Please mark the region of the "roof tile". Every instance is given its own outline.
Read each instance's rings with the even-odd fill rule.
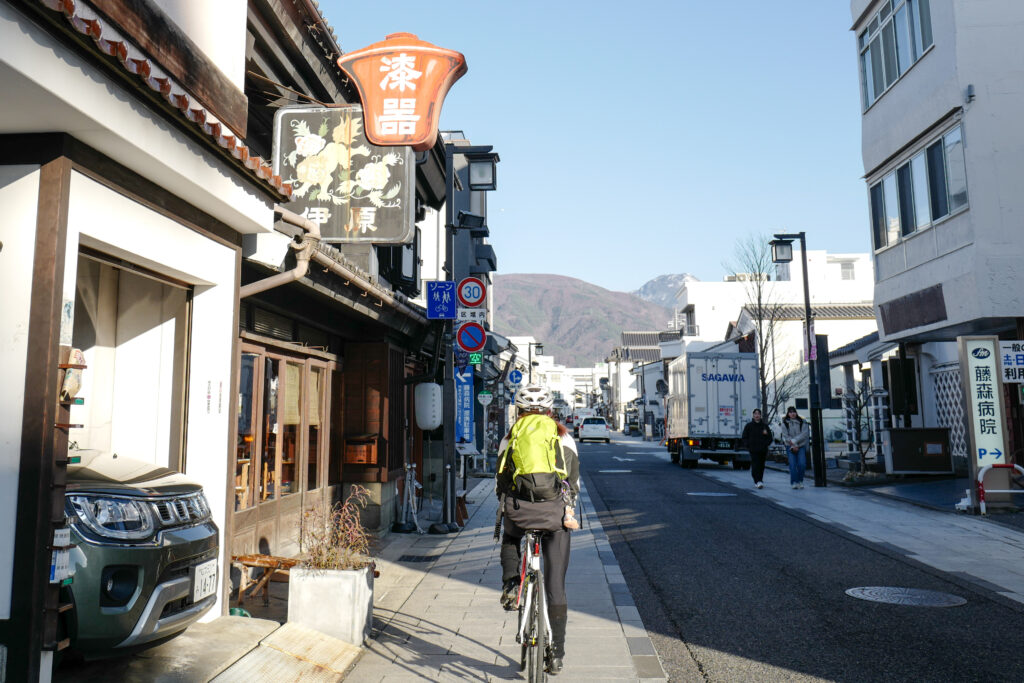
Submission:
[[[246,146],[234,136],[222,136],[222,127],[211,112],[187,94],[183,88],[164,74],[157,65],[147,58],[138,59],[129,56],[129,44],[112,28],[104,25],[101,19],[86,16],[79,11],[74,0],[37,0],[46,8],[63,13],[66,19],[75,30],[92,39],[101,53],[117,58],[125,70],[140,77],[147,87],[159,93],[187,119],[198,126],[207,135],[214,138],[219,145],[227,149],[258,177],[266,182],[282,195],[291,196],[291,185],[273,174],[269,162],[257,156],[250,155]]]

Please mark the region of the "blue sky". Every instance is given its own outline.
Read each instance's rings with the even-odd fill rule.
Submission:
[[[474,144],[491,144],[500,155],[498,190],[489,196],[489,224],[500,273],[554,273],[576,277],[610,289],[628,291],[663,273],[688,272],[703,280],[720,280],[740,238],[783,230],[808,232],[808,249],[863,253],[870,248],[860,146],[860,101],[855,47],[848,2],[833,0],[733,0],[637,0],[613,3],[603,0],[449,0],[443,4],[412,0],[326,0],[319,3],[345,51],[357,50],[400,30],[465,54],[469,70],[450,90],[442,111],[441,129],[461,129]]]

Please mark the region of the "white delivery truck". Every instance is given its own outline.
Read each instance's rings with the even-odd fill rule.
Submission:
[[[672,462],[687,467],[696,467],[699,458],[713,460],[721,464],[731,462],[734,469],[750,468],[750,456],[741,441],[743,429],[755,409],[760,407],[757,354],[742,352],[686,351],[668,364],[669,392],[667,398],[667,446]]]

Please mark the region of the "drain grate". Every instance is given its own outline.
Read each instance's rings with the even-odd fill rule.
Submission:
[[[901,587],[869,586],[871,587],[858,587],[845,590],[846,594],[859,599],[875,602],[911,606],[936,607],[953,607],[963,605],[967,602],[964,598],[951,594],[935,591]]]
[[[440,555],[403,555],[398,558],[398,562],[429,562],[437,559]]]

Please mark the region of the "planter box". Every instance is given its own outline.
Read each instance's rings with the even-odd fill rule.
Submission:
[[[360,646],[369,635],[372,623],[373,599],[373,570],[369,567],[358,570],[312,570],[295,567],[290,572],[288,607],[288,620],[314,629],[320,632],[353,644]]]

